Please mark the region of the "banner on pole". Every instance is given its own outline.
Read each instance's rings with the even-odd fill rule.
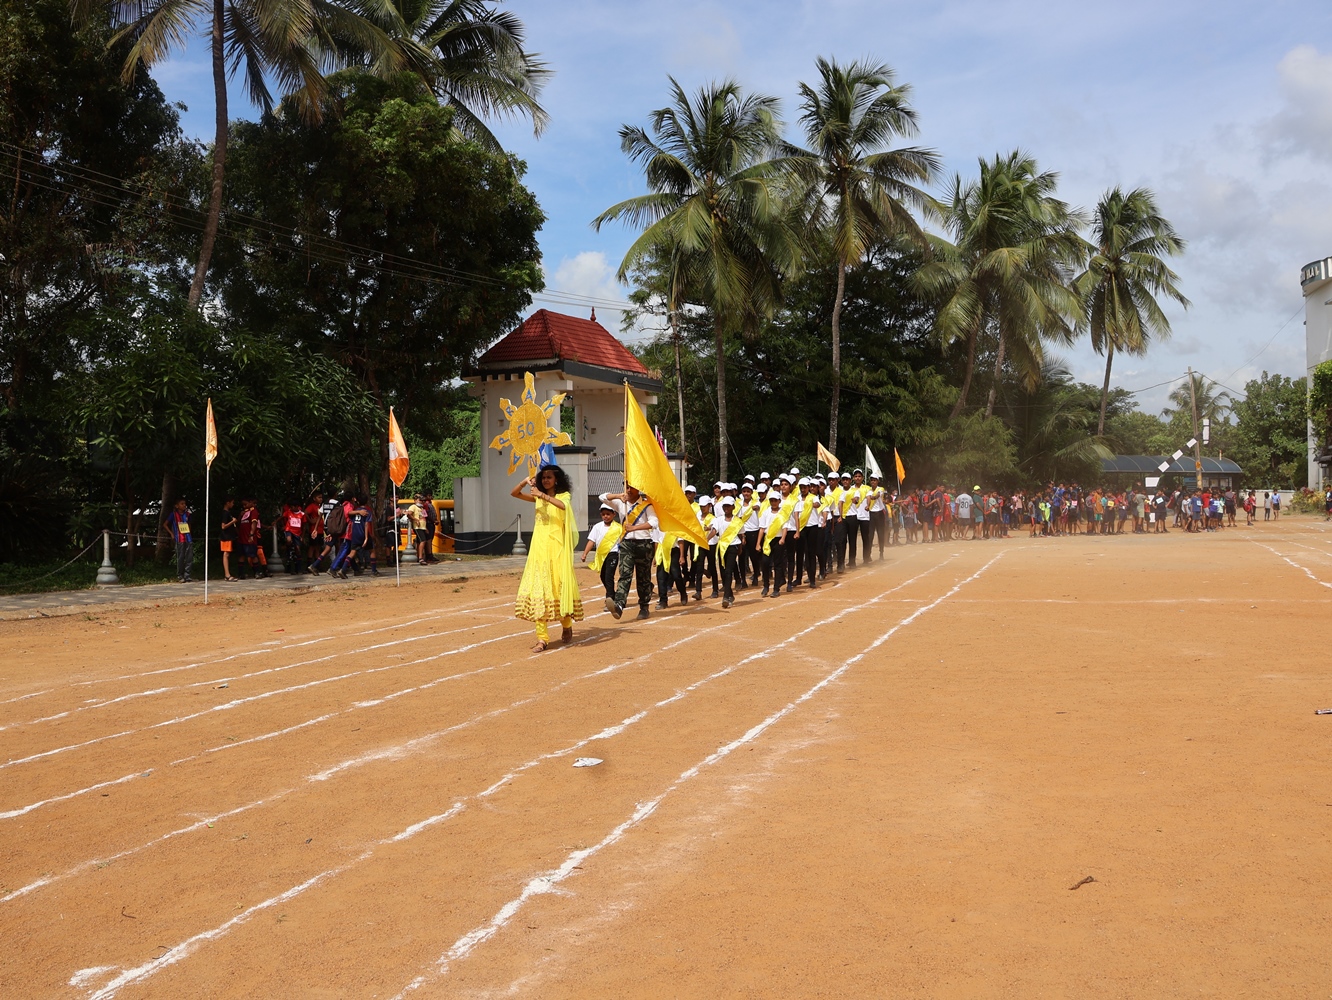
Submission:
[[[866,443],[865,450],[865,455],[866,471],[868,475],[876,477],[882,480],[883,476],[882,471],[876,459],[868,445]]]
[[[392,407],[390,406],[388,435],[389,475],[395,486],[401,486],[406,479],[410,466],[408,451]]]
[[[906,472],[902,461],[896,448],[894,448],[894,454],[897,476],[900,485],[906,478]]]
[[[211,403],[211,397],[207,400],[206,417],[205,440],[205,454],[206,466],[209,470],[218,452],[218,441],[213,410]]]
[[[821,443],[817,443],[816,457],[818,461],[828,466],[835,472],[840,471],[840,461]]]

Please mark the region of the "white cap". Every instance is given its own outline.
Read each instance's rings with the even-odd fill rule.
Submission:
[[[754,482],[755,478],[753,474],[747,474],[744,478],[744,480],[751,483]]]
[[[696,488],[691,484],[684,486],[684,492],[697,492]]]
[[[790,474],[797,477],[800,473],[799,467],[793,466],[790,471]]]
[[[760,474],[760,479],[771,479],[771,475],[765,471]]]
[[[760,483],[756,488],[756,493],[763,494],[769,491],[769,486],[765,483]]]
[[[735,499],[732,497],[723,497],[719,502],[720,505],[724,507],[733,507],[735,504]]]
[[[602,503],[600,506],[600,510],[604,511],[608,511],[614,514],[616,512],[614,507],[607,503]]]
[[[747,489],[753,491],[755,487],[753,483],[749,481],[747,481],[740,485],[742,491]]]
[[[710,496],[704,495],[698,501],[701,507],[706,506],[710,506],[714,503]]]
[[[807,486],[811,485],[811,480],[807,477],[801,476],[796,484],[799,486]]]

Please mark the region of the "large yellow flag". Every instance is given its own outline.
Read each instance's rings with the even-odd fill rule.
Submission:
[[[207,402],[205,438],[205,453],[206,467],[210,469],[212,463],[218,454],[218,441],[211,399],[210,397]]]
[[[707,538],[639,405],[625,384],[627,419],[624,438],[625,481],[650,498],[662,531],[676,535],[707,547]]]
[[[899,484],[905,480],[906,474],[900,455],[895,447],[894,450],[894,455],[895,459],[897,476]]]
[[[389,457],[389,473],[392,480],[397,486],[401,486],[407,476],[410,465],[407,448],[393,411],[390,406],[388,451]]]

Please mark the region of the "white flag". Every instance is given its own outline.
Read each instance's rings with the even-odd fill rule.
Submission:
[[[882,481],[883,475],[881,469],[868,445],[865,445],[865,462],[868,475],[878,477]]]

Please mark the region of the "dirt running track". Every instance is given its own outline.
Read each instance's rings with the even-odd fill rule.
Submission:
[[[586,571],[589,614],[573,646],[530,656],[531,632],[509,617],[515,579],[310,593],[0,625],[0,997],[350,997],[1315,997],[1332,995],[1332,785],[1328,778],[1332,696],[1332,534],[1321,520],[1294,519],[1209,535],[911,545],[818,590],[763,601],[751,590],[727,613],[714,600],[618,625],[602,613]],[[598,767],[572,768],[577,756],[603,758]]]

